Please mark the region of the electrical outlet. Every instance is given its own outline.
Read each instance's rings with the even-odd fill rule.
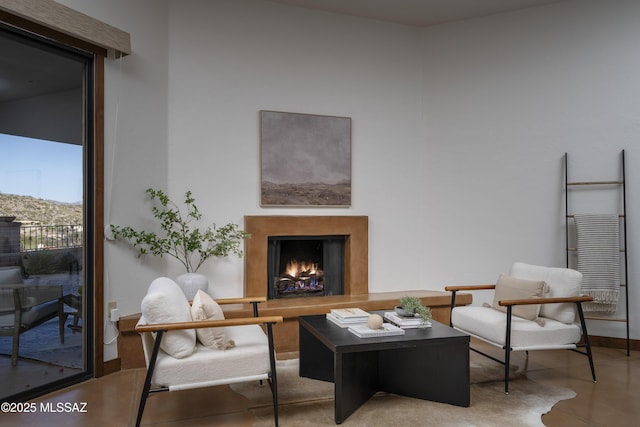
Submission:
[[[117,309],[117,302],[115,301],[109,301],[107,305],[107,313],[111,313],[113,311],[111,310]]]

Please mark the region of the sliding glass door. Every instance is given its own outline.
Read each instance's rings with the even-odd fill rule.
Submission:
[[[93,269],[93,179],[94,173],[93,116],[93,55],[5,27],[0,26],[0,175],[0,400],[23,400],[86,378],[93,373],[92,331]]]

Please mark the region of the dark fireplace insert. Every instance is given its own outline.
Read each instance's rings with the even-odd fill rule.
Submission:
[[[337,235],[333,236],[268,236],[267,266],[268,272],[267,295],[269,299],[334,295],[342,295],[344,291],[344,247],[347,236]]]

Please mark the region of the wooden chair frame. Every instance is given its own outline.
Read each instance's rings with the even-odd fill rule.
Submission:
[[[259,316],[258,309],[258,303],[266,301],[266,297],[255,297],[253,298],[232,298],[215,300],[219,305],[234,304],[243,304],[250,303],[253,307],[253,317],[218,320],[209,320],[162,324],[137,325],[135,329],[137,333],[155,332],[156,336],[151,356],[149,362],[140,401],[136,422],[136,427],[140,426],[141,421],[148,396],[152,393],[164,391],[169,391],[169,387],[160,387],[151,389],[151,383],[161,342],[165,332],[172,330],[178,330],[217,327],[225,327],[251,325],[264,325],[267,332],[269,349],[270,367],[271,372],[269,376],[268,381],[272,394],[275,425],[278,426],[278,401],[276,364],[272,325],[283,322],[283,316]]]
[[[590,342],[582,307],[583,302],[593,301],[593,298],[589,296],[577,296],[575,297],[535,298],[512,300],[501,300],[497,302],[501,306],[506,307],[506,320],[505,343],[501,348],[505,351],[504,360],[501,360],[474,348],[470,347],[471,350],[504,365],[505,384],[504,391],[508,395],[509,385],[509,378],[510,356],[512,349],[511,345],[511,334],[512,312],[514,306],[537,304],[568,303],[575,303],[582,331],[583,343],[578,343],[565,348],[588,357],[592,376],[594,384],[597,381],[594,366]],[[451,321],[451,315],[456,303],[456,292],[462,291],[495,290],[496,284],[482,284],[480,285],[461,285],[445,286],[444,290],[452,292],[450,318],[450,326],[454,327]],[[498,346],[497,344],[480,336],[469,334],[490,344]],[[522,348],[525,352],[528,358],[528,349]],[[585,351],[577,350],[584,347]]]

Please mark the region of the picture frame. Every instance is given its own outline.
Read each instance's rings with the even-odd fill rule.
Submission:
[[[261,206],[336,207],[351,207],[351,118],[345,117],[261,110],[260,115],[260,164]]]

